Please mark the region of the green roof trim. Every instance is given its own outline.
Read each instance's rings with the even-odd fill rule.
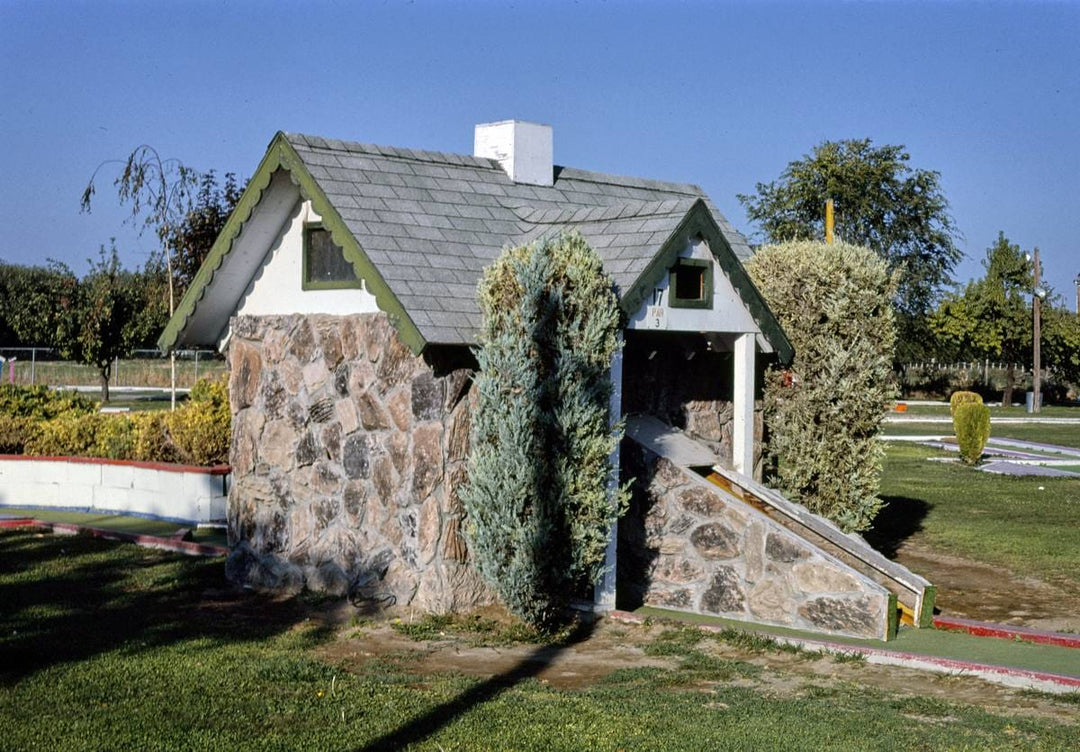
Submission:
[[[729,245],[704,201],[698,198],[631,288],[621,296],[621,305],[626,315],[633,315],[645,301],[651,290],[675,262],[691,237],[698,235],[703,237],[720,267],[728,278],[765,338],[773,348],[784,365],[789,364],[794,356],[794,349],[776,318]]]
[[[240,199],[158,341],[159,348],[166,353],[175,347],[180,335],[244,226],[249,220],[276,172],[280,170],[286,171],[304,199],[311,201],[313,208],[322,217],[322,226],[330,232],[334,242],[342,248],[345,258],[352,263],[358,279],[363,280],[369,292],[374,294],[378,308],[387,313],[402,340],[414,353],[419,354],[427,343],[399,300],[386,283],[282,132],[278,132],[272,140],[264,157]]]

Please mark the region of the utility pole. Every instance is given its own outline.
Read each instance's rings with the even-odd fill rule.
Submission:
[[[1078,315],[1080,315],[1080,274],[1078,274],[1074,281],[1076,288],[1076,306],[1075,310]]]
[[[825,243],[832,244],[834,240],[834,203],[832,199],[827,199],[825,206]]]
[[[1041,299],[1040,278],[1041,272],[1039,250],[1036,246],[1033,250],[1034,286],[1033,291],[1033,399],[1032,412],[1040,412],[1041,394]]]

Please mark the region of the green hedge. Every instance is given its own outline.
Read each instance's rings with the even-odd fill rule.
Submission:
[[[982,452],[990,436],[990,409],[980,402],[960,402],[955,405],[953,417],[954,428],[958,442],[961,458],[968,464],[977,464],[982,456]]]
[[[955,417],[957,408],[960,404],[982,404],[983,400],[980,394],[969,391],[958,391],[953,393],[950,399],[950,415]]]
[[[188,402],[172,412],[149,412],[126,414],[105,414],[85,410],[84,398],[66,402],[67,392],[54,396],[39,394],[43,387],[22,387],[6,388],[8,393],[0,396],[15,414],[0,413],[0,453],[39,456],[69,456],[206,465],[227,463],[230,440],[230,418],[226,378],[213,381],[202,380],[192,389]],[[28,394],[14,394],[21,389]],[[57,408],[66,403],[67,409]]]

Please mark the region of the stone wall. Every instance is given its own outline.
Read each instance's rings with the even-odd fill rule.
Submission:
[[[619,524],[618,581],[620,605],[625,608],[647,605],[822,632],[883,639],[887,630],[889,595],[885,589],[764,516],[761,512],[726,494],[700,476],[650,452],[631,440],[624,440],[621,451],[623,476],[636,478],[629,514]]]
[[[730,468],[732,460],[733,414],[732,394],[733,353],[710,350],[701,334],[671,333],[627,332],[624,354],[622,409],[626,414],[649,414],[681,430],[708,447]],[[754,428],[754,477],[761,480],[762,444],[764,427],[760,400],[755,403]]]
[[[234,472],[228,507],[229,536],[233,551],[226,566],[229,579],[255,587],[293,592],[305,588],[441,612],[470,608],[490,601],[492,596],[467,562],[468,554],[461,532],[463,507],[454,490],[465,480],[469,438],[471,371],[437,369],[405,347],[384,313],[351,315],[240,316],[233,320],[229,356],[233,434],[230,461]]]

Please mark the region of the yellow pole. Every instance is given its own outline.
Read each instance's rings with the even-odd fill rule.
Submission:
[[[828,244],[832,244],[834,239],[834,203],[832,199],[827,199],[825,207],[825,242]]]

